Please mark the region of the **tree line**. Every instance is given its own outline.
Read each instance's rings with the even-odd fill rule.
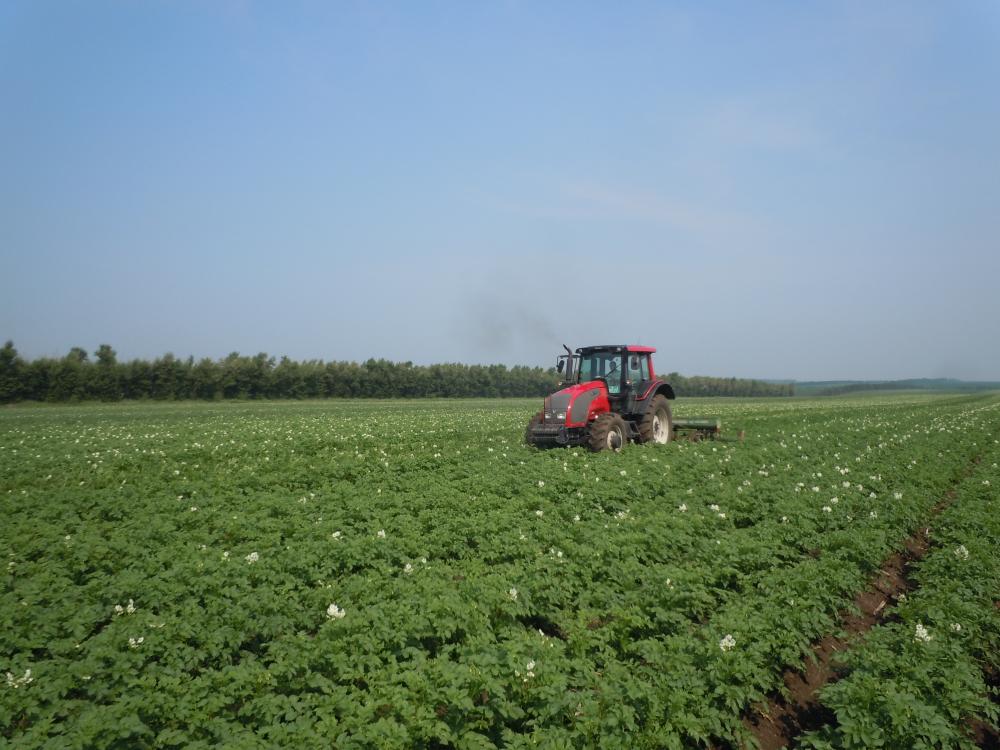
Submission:
[[[663,377],[673,388],[677,396],[695,397],[701,396],[748,397],[788,397],[796,395],[794,383],[773,383],[752,379],[727,378],[706,376],[682,376],[675,372]]]
[[[43,357],[28,361],[20,357],[11,340],[0,351],[0,404],[21,401],[65,402],[94,400],[115,401],[126,399],[181,400],[347,398],[492,397],[542,397],[554,391],[559,379],[555,368],[495,365],[470,365],[454,363],[423,365],[372,358],[364,362],[277,359],[263,352],[251,357],[234,352],[221,359],[180,359],[169,353],[150,361],[138,359],[120,362],[113,347],[102,343],[91,358],[87,351],[77,346],[62,358]],[[792,396],[792,387],[747,380],[699,377],[686,378],[674,373],[667,377],[678,395]]]
[[[878,391],[912,390],[958,392],[974,392],[1000,389],[1000,382],[992,381],[964,381],[942,378],[940,379],[913,379],[878,382],[856,382],[819,389],[815,391],[815,395],[822,396],[833,396]]]

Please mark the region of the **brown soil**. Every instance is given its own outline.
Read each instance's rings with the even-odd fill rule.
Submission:
[[[764,704],[754,706],[743,719],[761,750],[777,750],[788,746],[802,733],[816,729],[835,720],[835,716],[818,701],[818,691],[836,677],[833,663],[837,654],[857,644],[871,628],[881,622],[893,601],[915,587],[906,575],[911,566],[922,559],[929,550],[929,528],[926,522],[904,542],[902,551],[892,554],[882,565],[865,590],[854,599],[854,608],[841,612],[840,619],[843,635],[826,635],[812,646],[812,656],[801,669],[787,669],[782,676],[788,696],[775,694]],[[970,730],[978,746],[985,748],[1000,748],[1000,738],[987,724],[971,722]],[[927,520],[932,520],[954,500],[957,492],[953,487],[933,508]],[[970,473],[981,457],[975,457],[965,473]]]
[[[988,750],[1000,750],[1000,732],[982,721],[976,720],[970,723],[970,735],[978,747]],[[991,694],[992,701],[1000,707],[1000,669],[991,667],[985,670],[984,675],[987,684],[996,691]],[[1000,609],[1000,601],[996,601],[995,606]]]
[[[986,750],[996,750],[1000,749],[1000,733],[984,722],[977,720],[970,723],[970,736],[979,748]]]
[[[788,697],[776,695],[766,704],[758,707],[743,721],[753,734],[762,750],[775,750],[788,746],[791,740],[803,732],[819,727],[833,719],[831,712],[820,705],[817,692],[835,677],[833,663],[835,656],[858,642],[868,630],[881,621],[890,605],[898,596],[911,590],[912,585],[906,576],[907,567],[927,554],[926,528],[921,528],[917,533],[906,540],[904,551],[891,556],[884,562],[866,590],[854,599],[855,610],[842,611],[840,620],[844,636],[826,635],[813,645],[812,656],[804,665],[804,671],[789,669],[782,675]]]

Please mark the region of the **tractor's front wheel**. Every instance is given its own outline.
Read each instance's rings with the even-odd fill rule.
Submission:
[[[591,424],[588,443],[591,451],[598,452],[603,450],[620,451],[627,441],[628,427],[620,415],[608,413],[600,416]]]
[[[657,395],[653,399],[647,411],[639,425],[640,440],[644,443],[650,442],[664,444],[670,441],[673,429],[671,412],[667,399],[661,395]]]

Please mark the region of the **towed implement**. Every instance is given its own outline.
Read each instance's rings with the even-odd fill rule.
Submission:
[[[545,398],[542,410],[532,417],[527,426],[525,435],[526,443],[540,447],[582,445],[594,451],[619,450],[629,441],[664,444],[680,434],[696,439],[719,436],[721,429],[720,420],[699,418],[673,421],[669,402],[676,397],[670,384],[655,376],[652,357],[656,348],[633,345],[603,345],[577,348],[575,352],[564,346],[567,354],[558,357],[557,370],[563,375],[559,390]]]

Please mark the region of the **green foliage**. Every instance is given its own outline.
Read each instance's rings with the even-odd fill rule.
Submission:
[[[913,397],[878,400],[715,402],[710,409],[748,432],[746,443],[711,442],[632,446],[617,455],[527,448],[520,437],[536,400],[176,404],[16,408],[0,411],[0,633],[0,741],[19,747],[255,747],[684,748],[746,741],[740,717],[749,705],[780,686],[783,667],[798,662],[889,552],[903,543],[1000,425],[997,399]],[[969,642],[995,655],[997,630],[967,611]],[[942,536],[942,547],[966,544],[970,564],[996,552],[995,532],[974,541]],[[928,614],[938,666],[959,656]],[[909,648],[898,671],[922,686],[920,651]],[[961,699],[944,715],[953,727],[979,704]],[[921,584],[955,578],[961,567],[929,567]],[[947,672],[946,695],[963,696],[976,685]]]
[[[18,357],[11,341],[0,352],[0,404],[26,400],[58,402],[62,401],[140,399],[170,400],[185,399],[303,399],[308,398],[543,397],[557,388],[558,377],[555,370],[517,366],[444,364],[421,366],[372,358],[361,364],[351,362],[295,361],[283,356],[279,361],[263,352],[251,357],[234,352],[218,362],[205,358],[195,363],[194,359],[180,360],[170,353],[153,361],[135,360],[119,364],[114,348],[103,343],[95,353],[96,362],[91,363],[85,351],[75,346],[64,360],[42,358],[26,363]],[[684,377],[674,373],[667,377],[680,395],[695,396],[793,396],[793,387],[732,378]]]
[[[679,397],[721,396],[738,397],[775,397],[796,395],[795,383],[773,383],[750,379],[725,378],[705,376],[683,376],[677,373],[670,373],[665,379],[670,383]]]
[[[997,511],[998,448],[995,440],[989,440],[979,468],[961,483],[951,503],[932,527],[933,549],[914,574],[918,588],[889,611],[889,624],[876,629],[861,647],[847,653],[843,663],[849,674],[823,691],[823,702],[836,712],[837,724],[812,734],[806,744],[818,748],[975,748],[967,720],[980,719],[996,728],[1000,712],[983,677],[985,670],[995,674],[1000,670],[1000,613],[994,601],[1000,588],[1000,515]]]
[[[479,397],[542,397],[556,389],[558,379],[554,370],[541,368],[447,364],[425,366],[371,359],[362,364],[350,362],[295,361],[283,356],[276,364],[275,358],[263,352],[251,357],[234,352],[223,359],[182,360],[169,353],[150,362],[141,359],[118,363],[115,350],[105,343],[95,352],[96,362],[90,362],[85,351],[76,347],[63,359],[42,358],[26,363],[19,357],[11,341],[0,352],[0,404],[24,400],[59,402],[63,401],[139,399],[168,400],[348,398]]]
[[[889,381],[855,381],[839,382],[835,381],[803,382],[795,383],[796,392],[801,395],[812,396],[831,396],[883,391],[919,390],[957,392],[971,392],[989,390],[1000,390],[1000,381],[965,381],[947,378],[927,379],[923,378]]]
[[[0,350],[0,403],[10,403],[20,399],[24,388],[25,370],[24,363],[18,355],[12,341],[8,340]]]

